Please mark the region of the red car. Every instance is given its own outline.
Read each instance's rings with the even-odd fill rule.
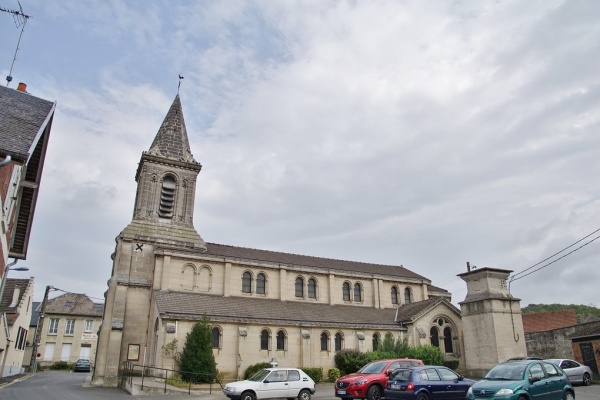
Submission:
[[[335,391],[335,396],[344,399],[357,399],[380,400],[389,379],[391,372],[399,368],[409,368],[415,366],[423,366],[424,364],[421,360],[404,358],[402,359],[387,359],[374,361],[361,368],[358,372],[343,376],[336,380],[334,389]]]

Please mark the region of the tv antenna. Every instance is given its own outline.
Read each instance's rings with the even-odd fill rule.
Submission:
[[[21,28],[21,30],[18,41],[9,73],[6,79],[8,87],[12,79],[12,72],[17,58],[17,54],[19,50],[21,40],[27,21],[31,16],[25,14],[19,1],[19,10],[5,9],[7,8],[0,7],[0,11],[1,11],[13,14],[13,19],[17,28]]]

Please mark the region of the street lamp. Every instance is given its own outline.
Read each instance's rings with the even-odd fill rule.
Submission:
[[[20,267],[10,268],[10,264],[9,264],[5,267],[0,286],[0,304],[1,306],[4,291],[7,279],[8,272],[9,270],[16,271],[27,271],[30,269],[26,267]]]

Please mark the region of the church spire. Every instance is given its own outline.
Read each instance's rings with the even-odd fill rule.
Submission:
[[[193,163],[197,163],[191,152],[179,95],[177,94],[147,154],[159,156],[174,160]]]

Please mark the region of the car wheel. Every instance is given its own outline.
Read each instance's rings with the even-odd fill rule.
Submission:
[[[246,391],[247,392],[243,392],[240,398],[240,400],[256,400],[255,396],[252,392]]]
[[[583,385],[588,386],[591,384],[591,377],[587,372],[583,374],[583,378],[582,383]]]
[[[426,393],[421,393],[417,396],[416,400],[429,400],[429,398]],[[520,398],[519,400],[521,400]]]
[[[573,392],[569,391],[567,391],[564,396],[564,400],[575,400],[575,397]]]
[[[307,390],[301,390],[299,394],[298,395],[298,400],[310,400],[311,398],[311,393]]]
[[[370,400],[381,400],[381,396],[382,394],[381,389],[378,385],[373,385],[367,389],[367,399]]]

